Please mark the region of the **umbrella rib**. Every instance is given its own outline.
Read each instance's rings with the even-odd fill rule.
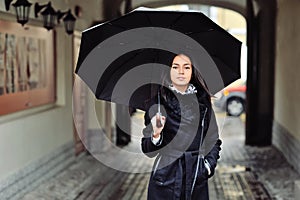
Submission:
[[[125,60],[122,65],[124,65],[136,57],[140,54],[141,54],[142,51],[144,51],[144,49],[141,49],[137,52],[131,57]]]
[[[146,15],[145,13],[147,20],[148,20],[150,25],[152,26],[152,23],[150,18],[147,13]]]
[[[169,29],[173,29],[173,26],[182,18],[184,14],[182,14],[176,18],[168,27]]]
[[[124,61],[121,66],[122,66],[129,62],[141,53],[142,50],[143,52],[143,49],[141,49],[129,58]],[[112,74],[114,74],[120,69],[118,68],[114,69],[113,69],[111,73]],[[110,76],[106,76],[105,80],[108,79],[109,80],[111,77]],[[102,91],[104,89],[102,88],[98,90]],[[104,81],[104,82],[108,82],[109,81]]]
[[[214,31],[216,29],[211,29],[213,28],[210,29],[201,31],[193,32],[188,32],[184,34],[189,35],[196,34],[206,32]]]
[[[231,68],[225,64],[224,66],[226,67],[226,70],[230,70],[232,73],[236,74],[238,73]],[[211,55],[211,57],[219,60],[220,62],[225,63],[223,60],[216,55]]]
[[[180,20],[180,18],[182,18],[184,14],[182,14],[176,18],[168,27],[170,29],[172,29],[172,27],[175,23],[176,25],[176,22]],[[149,14],[146,14],[147,20],[148,20],[150,25],[152,25],[152,23],[150,17],[147,15]]]
[[[123,29],[124,30],[129,30],[129,28],[119,25],[110,23],[110,22],[107,23],[111,26],[112,26]]]

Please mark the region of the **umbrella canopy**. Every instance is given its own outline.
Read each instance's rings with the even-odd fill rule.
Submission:
[[[240,77],[240,62],[241,42],[236,39],[226,31],[216,24],[202,13],[198,12],[162,11],[150,9],[137,9],[119,18],[104,23],[91,28],[83,32],[77,66],[75,71],[94,93],[97,98],[122,104],[145,110],[144,102],[152,96],[153,92],[162,82],[162,75],[168,74],[172,60],[176,54],[183,53],[190,57],[194,66],[203,76],[208,86],[209,90],[213,93],[217,92]]]

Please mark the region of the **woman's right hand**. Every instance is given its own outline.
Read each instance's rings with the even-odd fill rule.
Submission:
[[[154,138],[158,138],[159,137],[161,133],[165,123],[166,117],[159,114],[160,113],[155,113],[157,114],[151,119],[151,122],[153,130],[153,136]],[[157,124],[157,122],[161,122],[161,126],[158,127]]]

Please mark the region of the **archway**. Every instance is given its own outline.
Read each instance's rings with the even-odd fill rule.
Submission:
[[[104,1],[104,7],[106,13],[110,14],[106,16],[118,16],[121,10],[124,10],[124,5],[130,5],[131,9],[140,6],[155,7],[178,4],[189,4],[193,3],[213,6],[217,6],[230,9],[240,13],[247,19],[247,39],[248,53],[247,57],[248,61],[247,82],[247,109],[246,132],[246,139],[245,144],[250,145],[261,146],[272,145],[272,128],[273,118],[274,96],[274,74],[275,52],[275,31],[276,9],[277,0],[268,1],[268,2],[261,0],[214,0],[210,1],[206,0],[179,0],[175,1],[169,0],[131,0],[126,0],[127,4],[126,4],[121,0],[116,1]]]

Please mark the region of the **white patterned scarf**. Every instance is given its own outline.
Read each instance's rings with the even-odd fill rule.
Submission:
[[[196,88],[193,84],[189,84],[185,92],[182,92],[176,89],[176,87],[175,87],[171,84],[170,83],[169,87],[171,90],[183,95],[192,94],[193,94],[197,93],[197,89]]]

